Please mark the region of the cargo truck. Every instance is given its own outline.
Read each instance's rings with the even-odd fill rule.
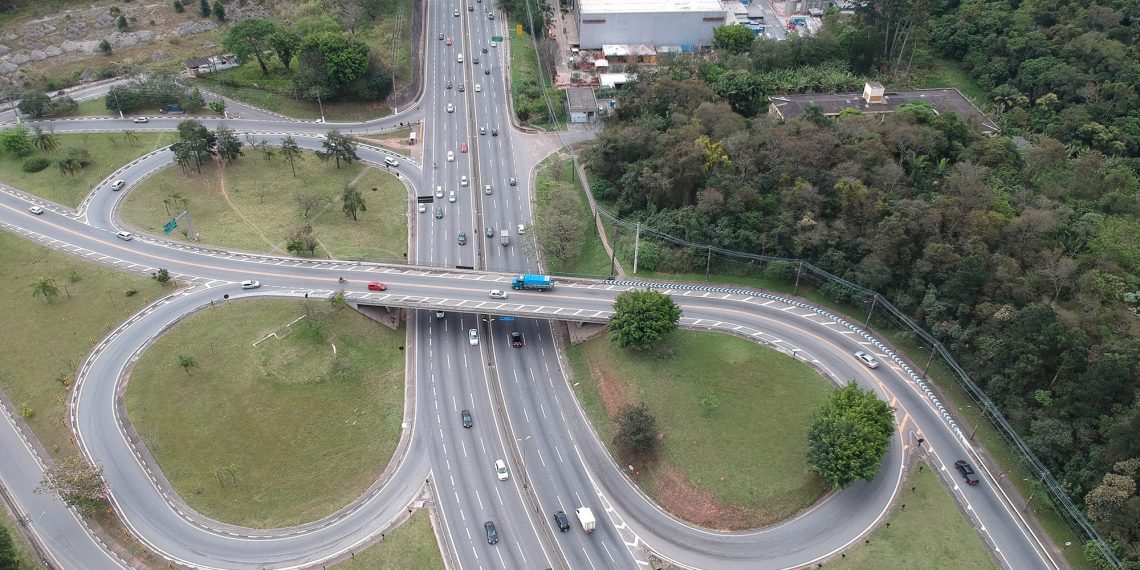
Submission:
[[[589,533],[594,531],[596,527],[596,520],[590,508],[584,507],[576,509],[576,513],[584,532]]]
[[[531,290],[544,291],[553,288],[553,282],[549,276],[539,275],[525,274],[517,276],[513,281],[511,285],[512,289],[521,290]]]
[[[500,242],[502,246],[508,246],[510,242],[510,233],[508,229],[502,229],[500,233]]]

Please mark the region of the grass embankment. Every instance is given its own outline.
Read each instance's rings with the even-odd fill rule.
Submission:
[[[970,569],[998,568],[972,528],[962,516],[947,490],[929,468],[911,470],[905,483],[916,490],[903,490],[885,524],[875,531],[867,538],[868,542],[859,544],[823,566],[830,569],[856,570],[889,568],[899,570],[924,570],[932,567]]]
[[[292,177],[290,166],[279,158],[264,160],[258,150],[245,148],[246,156],[227,166],[205,165],[201,174],[185,174],[178,166],[170,166],[141,183],[122,204],[121,215],[126,222],[142,231],[158,234],[173,214],[187,209],[177,203],[172,207],[166,203],[179,196],[187,200],[194,232],[199,234],[202,243],[233,249],[286,255],[285,243],[291,233],[302,225],[298,195],[309,194],[320,198],[320,204],[313,208],[304,223],[310,225],[319,244],[314,256],[385,261],[402,261],[407,250],[406,207],[408,194],[401,182],[382,170],[359,163],[337,169],[334,163],[322,163],[307,151],[304,159],[297,162],[297,177]],[[343,213],[339,196],[344,187],[351,184],[359,189],[367,207],[354,221]],[[186,241],[182,226],[167,237]]]
[[[407,521],[386,535],[384,539],[365,550],[356,554],[350,559],[335,565],[335,570],[367,570],[397,568],[404,568],[420,570],[441,570],[445,568],[437,541],[432,529],[427,511],[420,509]]]
[[[390,462],[400,434],[404,391],[403,332],[391,330],[346,307],[325,315],[322,338],[307,325],[316,317],[306,315],[305,302],[316,312],[328,311],[328,301],[254,300],[228,303],[190,317],[170,330],[145,352],[133,371],[124,397],[129,417],[175,490],[195,511],[231,524],[264,528],[289,526],[323,518],[361,495]],[[186,371],[179,364],[179,356],[193,357],[197,364]]]
[[[543,216],[543,204],[548,198],[551,186],[560,182],[573,184],[580,196],[580,208],[582,217],[589,221],[585,229],[581,253],[573,260],[567,263],[561,263],[554,259],[546,259],[550,273],[566,275],[578,275],[592,277],[603,277],[609,275],[611,262],[596,231],[587,199],[574,169],[573,162],[559,152],[545,159],[539,166],[536,176],[536,202],[538,206],[537,216]]]
[[[79,453],[66,423],[66,402],[78,368],[96,343],[123,320],[169,290],[151,279],[84,262],[65,254],[44,248],[4,232],[0,233],[0,306],[4,322],[18,326],[18,331],[8,335],[0,346],[0,386],[50,456],[57,459]],[[99,520],[110,533],[146,565],[154,567],[164,563],[139,544],[120,526],[114,516],[103,513]],[[60,292],[52,304],[32,296],[32,284],[42,277],[52,279]],[[120,243],[109,236],[109,243]]]
[[[22,534],[19,533],[15,521],[2,506],[0,508],[0,528],[7,533],[12,543],[16,557],[16,564],[13,568],[5,567],[4,570],[37,570],[41,567],[36,563],[36,558],[32,553]]]
[[[576,394],[601,437],[613,450],[614,416],[620,406],[645,401],[657,420],[663,443],[661,458],[655,465],[639,466],[634,478],[653,499],[675,515],[704,526],[735,529],[760,527],[782,520],[811,504],[826,491],[824,483],[807,471],[807,431],[813,412],[834,388],[806,366],[786,356],[738,338],[718,334],[678,331],[666,346],[651,354],[635,354],[618,348],[606,339],[597,339],[568,350],[577,383]],[[720,403],[706,418],[698,402],[710,395]]]
[[[66,206],[77,207],[85,196],[103,179],[119,168],[142,155],[167,145],[174,141],[174,133],[146,133],[135,131],[132,138],[122,132],[112,133],[55,134],[57,148],[48,154],[35,149],[28,157],[20,158],[10,153],[0,154],[0,180],[4,183]],[[71,148],[83,148],[90,152],[90,164],[74,177],[61,174],[54,163]],[[53,163],[45,169],[35,173],[23,172],[22,165],[25,159],[41,156],[48,158]]]
[[[547,129],[565,130],[565,120],[562,102],[565,96],[564,92],[552,89],[552,96],[562,97],[553,101],[557,122],[552,123],[544,101],[535,107],[538,111],[529,121],[522,118],[523,109],[531,108],[531,97],[524,95],[523,84],[529,82],[541,86],[551,87],[551,81],[548,74],[540,84],[533,38],[527,34],[519,35],[512,32],[518,23],[512,21],[508,28],[510,32],[503,38],[510,42],[510,60],[511,94],[515,114],[522,122]],[[536,92],[541,96],[541,91]]]

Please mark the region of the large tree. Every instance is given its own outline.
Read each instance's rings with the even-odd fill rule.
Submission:
[[[239,62],[244,62],[251,56],[258,62],[263,74],[268,75],[267,61],[270,56],[272,45],[272,38],[277,29],[273,22],[265,19],[252,18],[235,22],[223,37],[222,42],[225,47],[237,56]]]
[[[82,455],[72,455],[58,461],[48,469],[36,492],[41,493],[55,493],[68,507],[76,507],[88,514],[92,513],[105,504],[111,490],[102,477],[102,468],[92,464]]]
[[[335,158],[338,170],[342,161],[348,166],[361,159],[356,153],[356,149],[358,144],[354,136],[341,133],[339,130],[331,130],[326,135],[325,139],[322,141],[323,151],[318,151],[317,154],[323,161],[329,158]]]
[[[569,183],[559,181],[551,184],[550,189],[538,204],[538,213],[534,224],[537,237],[537,244],[550,262],[556,262],[565,266],[573,262],[579,255],[585,239],[585,233],[589,219],[582,216],[581,193]]]
[[[355,186],[345,186],[341,194],[342,206],[342,210],[345,215],[356,221],[357,217],[359,211],[366,211],[366,205],[361,193]]]
[[[362,40],[339,32],[322,32],[308,35],[302,40],[298,51],[299,63],[297,72],[294,76],[295,87],[300,91],[308,93],[319,89],[323,97],[329,98],[344,95],[348,90],[349,86],[365,75],[369,68],[369,48]]]
[[[677,327],[682,311],[669,296],[656,291],[627,291],[618,295],[614,303],[614,313],[606,328],[619,346],[636,350],[647,350],[655,346]]]
[[[752,44],[755,40],[756,36],[750,29],[742,25],[730,25],[718,27],[714,29],[714,48],[721,49],[733,54],[740,54],[748,51]]]
[[[235,160],[239,157],[245,155],[241,149],[243,144],[231,128],[223,124],[216,127],[216,145],[218,156],[227,163]]]
[[[888,449],[889,439],[895,430],[893,411],[889,405],[877,398],[873,392],[860,390],[853,382],[831,394],[818,410],[809,430],[808,441],[809,445],[808,456],[810,470],[821,477],[834,488],[844,488],[858,480],[872,480],[881,467],[883,458]]]
[[[644,457],[656,451],[658,447],[658,431],[655,417],[650,412],[646,402],[641,402],[636,405],[625,405],[620,408],[615,418],[617,429],[615,436],[615,444],[626,454],[637,457]]]

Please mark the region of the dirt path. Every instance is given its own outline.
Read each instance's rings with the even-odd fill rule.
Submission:
[[[251,222],[231,200],[226,189],[224,176],[225,172],[225,164],[220,162],[218,172],[218,190],[232,211],[266,243],[270,248],[269,254],[278,254],[283,253],[255,224]]]

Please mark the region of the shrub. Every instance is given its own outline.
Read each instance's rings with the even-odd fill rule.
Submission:
[[[51,164],[51,160],[45,157],[38,156],[36,157],[28,158],[23,162],[22,167],[23,171],[30,173],[38,172],[43,170]]]

